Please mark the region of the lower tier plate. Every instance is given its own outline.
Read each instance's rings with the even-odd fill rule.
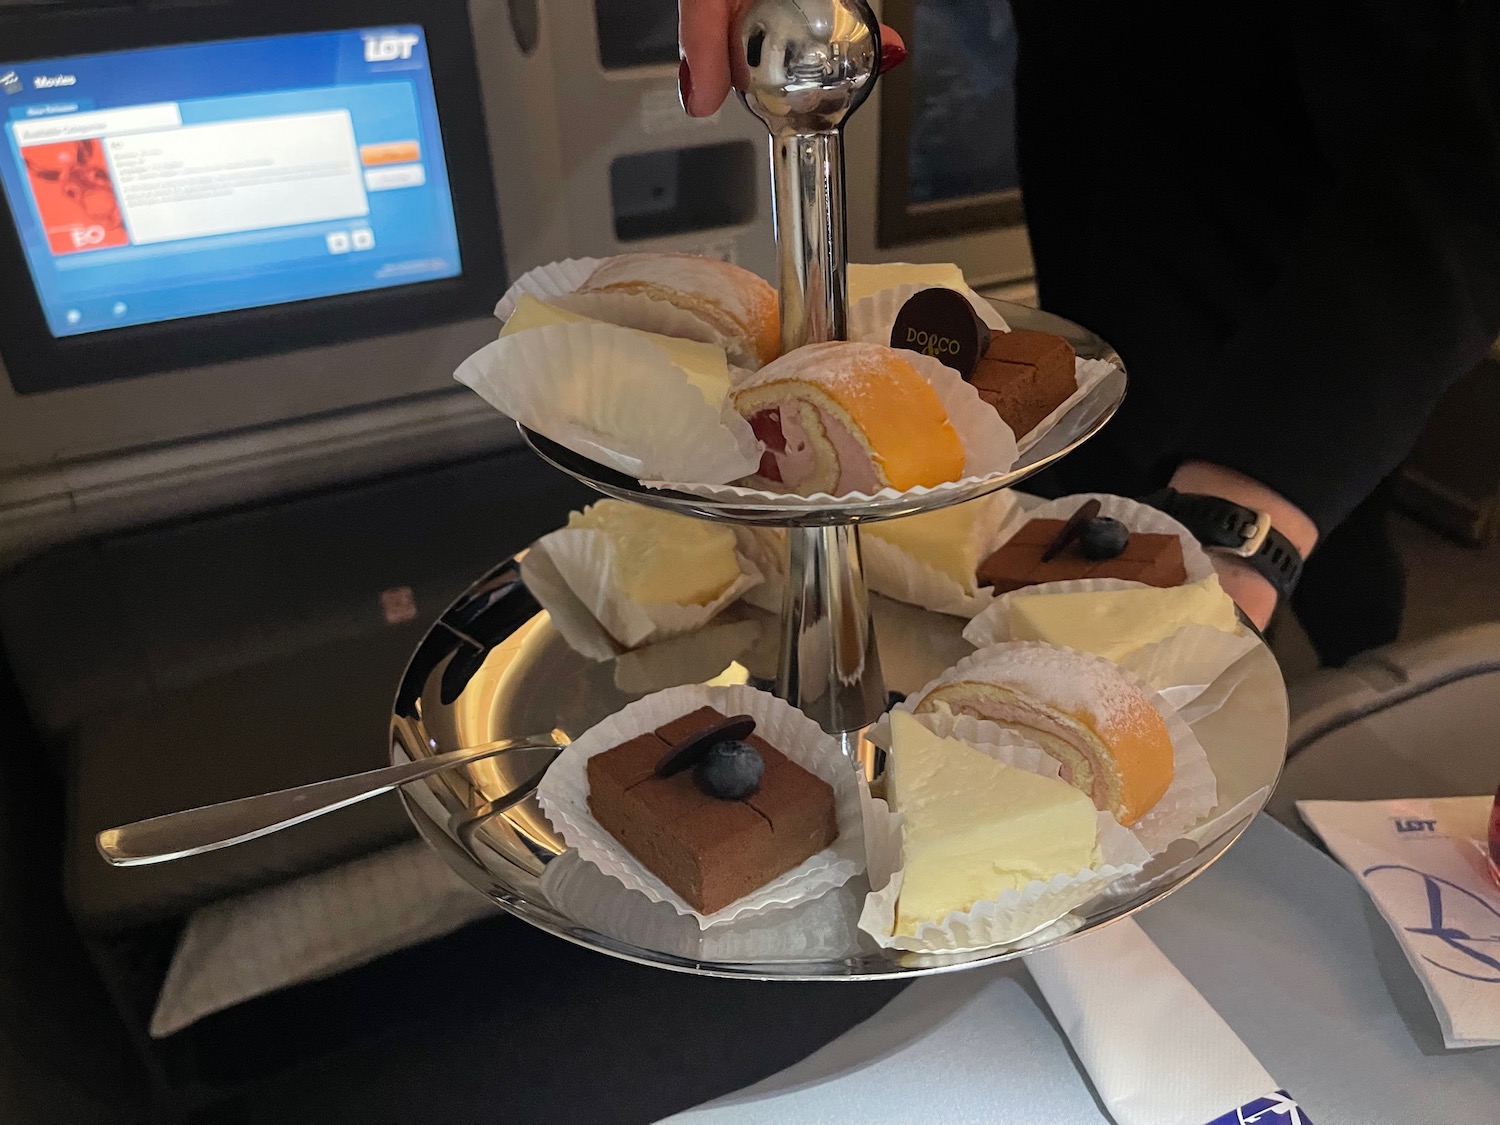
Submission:
[[[450,771],[402,790],[402,801],[419,832],[458,873],[507,911],[553,934],[604,953],[658,967],[707,975],[765,979],[870,979],[931,973],[994,963],[1087,932],[1149,905],[1194,878],[1230,846],[1267,802],[1284,762],[1289,716],[1283,680],[1270,650],[1260,644],[1215,686],[1228,693],[1216,710],[1213,686],[1196,707],[1209,713],[1192,724],[1218,778],[1220,804],[1198,839],[1178,840],[1139,875],[1121,883],[1052,926],[1017,943],[962,954],[920,955],[883,951],[855,928],[867,885],[862,877],[815,901],[703,931],[666,904],[647,901],[568,852],[530,797],[497,813],[490,806],[512,795],[523,779],[510,774],[503,756]],[[436,622],[415,653],[399,688],[391,726],[393,760],[403,761],[503,739],[547,736],[569,741],[644,694],[687,683],[748,683],[767,688],[774,681],[778,624],[773,616],[739,604],[700,631],[599,661],[572,650],[524,583],[517,560],[506,561],[481,579]],[[914,691],[973,650],[961,636],[965,621],[871,596],[887,686],[899,694]]]

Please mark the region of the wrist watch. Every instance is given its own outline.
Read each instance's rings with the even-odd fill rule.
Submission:
[[[1242,559],[1271,583],[1282,598],[1288,597],[1296,586],[1303,566],[1302,556],[1286,537],[1272,526],[1270,514],[1218,497],[1200,494],[1180,493],[1169,487],[1142,498],[1143,502],[1164,512],[1182,524],[1212,553],[1228,554]]]

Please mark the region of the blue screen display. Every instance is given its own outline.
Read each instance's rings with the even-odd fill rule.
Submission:
[[[205,43],[0,65],[0,111],[5,133],[0,178],[49,327],[56,337],[459,276],[459,247],[422,27],[401,26]]]

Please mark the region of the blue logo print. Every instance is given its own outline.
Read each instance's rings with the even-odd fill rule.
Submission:
[[[1425,873],[1405,865],[1381,864],[1366,869],[1362,874],[1367,880],[1376,875],[1389,879],[1409,879],[1414,876],[1422,881],[1428,910],[1428,924],[1424,926],[1402,926],[1406,933],[1428,940],[1413,943],[1424,961],[1444,971],[1469,980],[1488,983],[1500,983],[1500,909],[1468,889],[1447,879]]]
[[[1211,1121],[1205,1125],[1312,1125],[1311,1121],[1285,1090],[1279,1090],[1272,1094],[1258,1098]]]

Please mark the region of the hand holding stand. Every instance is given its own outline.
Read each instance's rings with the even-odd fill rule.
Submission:
[[[768,126],[779,271],[782,350],[847,337],[847,257],[842,126],[869,94],[877,75],[880,47],[878,22],[864,0],[757,0],[744,9],[731,36],[732,72],[746,106]],[[885,695],[860,556],[857,522],[833,514],[825,525],[788,528],[789,576],[783,609],[777,693],[842,740],[847,754],[854,758],[860,732],[884,711]]]

